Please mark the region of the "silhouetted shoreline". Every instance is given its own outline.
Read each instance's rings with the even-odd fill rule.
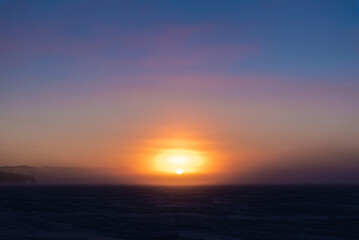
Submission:
[[[29,175],[13,173],[10,172],[0,171],[0,184],[13,184],[32,183],[36,183],[36,181],[35,177]]]

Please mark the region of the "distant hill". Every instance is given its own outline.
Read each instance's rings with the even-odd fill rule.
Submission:
[[[22,176],[22,178],[19,178],[24,180],[32,175],[34,180],[36,177],[36,183],[41,184],[110,184],[127,183],[126,178],[124,173],[124,169],[117,169],[95,168],[94,169],[88,168],[55,167],[51,167],[15,166],[0,166],[0,172],[1,172]]]
[[[13,173],[10,172],[0,171],[0,184],[20,183],[36,183],[36,181],[34,177],[29,175]]]

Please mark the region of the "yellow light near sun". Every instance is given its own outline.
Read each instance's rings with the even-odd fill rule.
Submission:
[[[179,174],[192,173],[200,171],[200,169],[204,162],[204,158],[200,152],[191,150],[177,149],[169,149],[164,151],[160,154],[159,154],[155,160],[155,164],[158,171],[166,173],[175,173]]]

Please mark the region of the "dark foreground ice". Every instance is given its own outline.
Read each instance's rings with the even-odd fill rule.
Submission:
[[[188,240],[192,239],[217,240],[251,239],[249,240],[282,239],[294,240],[305,239],[337,240],[342,239],[359,239],[359,186],[233,186],[199,187],[147,187],[113,186],[0,186],[0,240],[19,240],[23,239],[46,240],[58,239],[75,240],[152,239],[175,239]]]

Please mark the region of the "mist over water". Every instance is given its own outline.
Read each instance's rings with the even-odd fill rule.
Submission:
[[[222,239],[226,240],[243,239],[351,239],[359,239],[358,227],[359,221],[359,186],[301,185],[273,186],[217,186],[195,187],[167,187],[91,185],[83,186],[43,186],[1,186],[0,209],[0,239],[35,239],[39,240],[66,239],[156,239],[207,240]]]
[[[279,0],[156,0],[75,0],[0,0],[0,240],[297,240],[359,240],[359,7],[358,0],[293,0],[289,1]]]

